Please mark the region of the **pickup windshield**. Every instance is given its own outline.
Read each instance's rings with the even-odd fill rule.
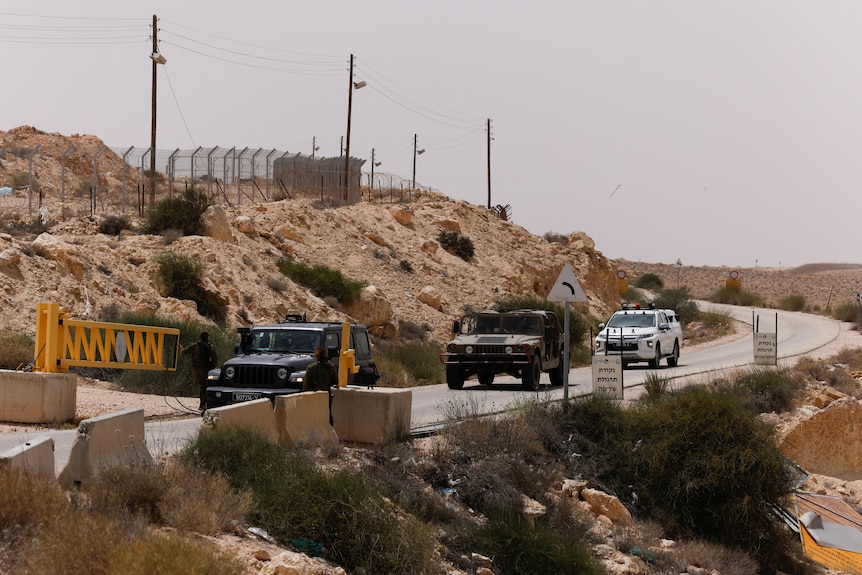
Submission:
[[[261,329],[251,331],[249,343],[246,347],[246,352],[283,353],[305,353],[312,354],[316,347],[320,345],[320,333],[315,331],[282,329]]]
[[[607,327],[655,327],[656,323],[656,314],[636,314],[616,313],[610,320]]]

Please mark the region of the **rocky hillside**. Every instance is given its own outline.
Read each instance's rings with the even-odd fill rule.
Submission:
[[[432,339],[445,341],[451,321],[466,310],[489,307],[500,296],[531,294],[546,296],[565,263],[571,265],[589,298],[588,311],[601,318],[616,304],[616,266],[602,255],[588,236],[574,232],[562,243],[551,243],[510,221],[501,220],[492,211],[438,194],[416,195],[410,203],[368,203],[329,207],[314,199],[294,199],[232,207],[213,206],[206,214],[207,234],[174,239],[126,230],[115,236],[98,233],[104,217],[124,215],[136,229],[142,222],[122,206],[134,203],[120,197],[121,160],[106,147],[99,154],[100,173],[110,172],[99,185],[104,190],[94,208],[89,195],[76,192],[92,180],[92,160],[83,161],[103,144],[93,136],[60,136],[25,127],[1,134],[0,183],[27,180],[31,149],[40,146],[33,158],[37,195],[19,187],[0,199],[0,304],[5,328],[31,334],[35,331],[35,306],[40,301],[58,302],[76,317],[99,319],[105,307],[201,320],[194,303],[167,298],[157,280],[155,256],[169,250],[192,256],[205,264],[205,287],[228,307],[227,326],[279,320],[291,308],[307,309],[310,319],[339,321],[350,318],[369,325],[377,336],[395,339],[406,322],[424,328]],[[351,279],[367,282],[361,301],[345,309],[321,299],[279,273],[277,265],[284,258],[336,268]],[[475,254],[468,262],[446,251],[437,241],[440,230],[456,231],[474,242]],[[71,149],[65,159],[66,185],[60,185],[64,152]]]

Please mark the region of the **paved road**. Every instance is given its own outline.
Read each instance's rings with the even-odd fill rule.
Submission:
[[[564,398],[563,388],[551,388],[544,373],[543,383],[538,392],[526,392],[521,389],[519,380],[506,376],[497,378],[490,388],[481,387],[475,380],[469,380],[461,391],[449,390],[445,384],[413,389],[412,428],[424,428],[459,415],[501,411],[524,399],[555,400]],[[753,359],[753,338],[750,330],[716,345],[699,346],[689,350],[683,348],[677,368],[660,368],[659,373],[677,383],[707,378],[710,374],[723,369],[750,365]],[[777,324],[779,363],[816,350],[837,338],[840,332],[840,323],[820,316],[788,312],[779,312]],[[154,457],[175,452],[196,435],[200,427],[200,417],[179,420],[146,423],[147,443]],[[0,453],[38,437],[49,436],[54,439],[57,474],[65,466],[77,430],[29,430],[21,433],[0,435]],[[762,332],[776,332],[776,311],[728,306],[699,302],[703,308],[723,310],[749,327],[755,325]],[[624,371],[624,397],[630,400],[640,393],[647,374],[656,372],[645,365],[632,366]],[[592,393],[591,368],[578,368],[569,372],[569,398]]]

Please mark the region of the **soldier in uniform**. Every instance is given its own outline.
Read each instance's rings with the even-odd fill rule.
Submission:
[[[210,334],[206,331],[201,331],[199,340],[193,344],[185,348],[181,347],[181,353],[182,355],[191,357],[193,378],[199,389],[199,399],[200,397],[199,409],[203,412],[206,408],[206,397],[207,375],[210,370],[216,367],[217,363],[217,353],[215,348],[210,341]]]

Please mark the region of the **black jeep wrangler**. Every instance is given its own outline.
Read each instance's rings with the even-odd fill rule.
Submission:
[[[314,361],[313,353],[317,347],[323,346],[334,364],[338,366],[342,332],[342,324],[333,322],[308,322],[303,315],[289,315],[285,321],[274,324],[238,328],[240,342],[236,347],[236,356],[224,362],[221,367],[210,371],[208,375],[207,398],[207,407],[211,408],[239,402],[290,394],[302,391],[306,367]],[[349,348],[355,350],[355,365],[359,367],[358,373],[349,375],[348,384],[373,387],[380,377],[377,367],[371,357],[370,342],[366,326],[351,323]]]

